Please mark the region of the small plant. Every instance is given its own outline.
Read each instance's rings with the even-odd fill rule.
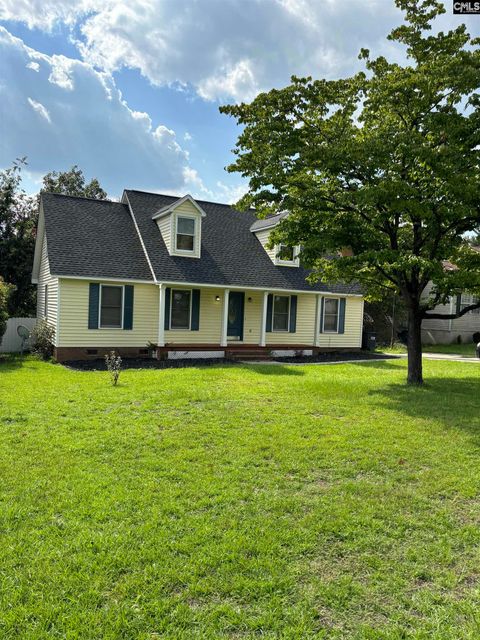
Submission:
[[[52,357],[54,348],[55,329],[45,320],[41,320],[36,324],[31,333],[32,345],[32,349],[33,353],[45,360],[47,360]]]
[[[111,378],[112,385],[116,386],[117,385],[121,369],[122,360],[120,355],[116,355],[115,351],[113,349],[111,352],[105,355],[105,360],[107,368]]]

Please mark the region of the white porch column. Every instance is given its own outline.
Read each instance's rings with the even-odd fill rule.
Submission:
[[[319,293],[316,297],[315,325],[314,334],[314,343],[313,341],[314,346],[319,346],[320,342],[320,333],[321,311],[321,296]]]
[[[263,298],[261,321],[260,334],[260,339],[259,346],[266,347],[266,326],[267,314],[268,298],[269,292],[265,290]]]
[[[225,289],[224,292],[223,302],[222,317],[222,329],[220,345],[223,347],[227,347],[227,339],[228,317],[229,295],[230,292],[229,289]]]
[[[165,346],[164,332],[165,302],[165,287],[162,283],[159,286],[159,314],[158,331],[157,346],[161,347]]]

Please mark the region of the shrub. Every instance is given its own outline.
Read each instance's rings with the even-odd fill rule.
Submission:
[[[480,343],[480,332],[475,332],[472,337],[474,343],[476,344]]]
[[[8,304],[10,296],[15,287],[12,285],[5,283],[0,276],[0,343],[5,332],[9,315],[8,312]]]
[[[45,360],[51,358],[53,354],[54,346],[53,342],[55,334],[55,329],[45,320],[41,320],[36,325],[32,331],[31,338],[32,336],[32,349],[34,353]]]
[[[105,355],[105,360],[107,368],[111,378],[112,385],[117,385],[118,379],[120,374],[122,361],[120,355],[116,355],[115,351],[112,350],[110,353]]]

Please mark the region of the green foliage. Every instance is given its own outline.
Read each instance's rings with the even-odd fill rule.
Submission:
[[[237,159],[228,169],[249,178],[249,190],[238,206],[255,206],[259,217],[287,209],[290,213],[271,235],[274,242],[303,246],[301,259],[313,269],[312,280],[360,282],[370,300],[380,299],[386,290],[400,293],[409,311],[413,350],[419,367],[420,326],[429,309],[461,289],[480,293],[480,253],[473,251],[463,235],[478,228],[480,223],[480,61],[479,40],[472,40],[463,24],[446,33],[430,34],[432,20],[445,11],[443,4],[434,0],[396,0],[396,5],[405,12],[405,23],[392,31],[388,39],[405,47],[409,62],[404,67],[381,56],[373,60],[366,49],[359,54],[367,69],[351,77],[338,80],[316,80],[293,77],[291,86],[259,95],[252,103],[221,107],[221,111],[235,117],[243,127],[235,151]],[[349,246],[354,254],[333,260],[324,257]],[[435,284],[431,297],[423,302],[422,294],[429,280]],[[451,260],[459,269],[446,271],[441,260]]]
[[[122,359],[120,355],[116,355],[115,351],[113,349],[111,352],[105,355],[105,360],[106,364],[110,377],[112,385],[115,386],[117,385],[121,369]]]
[[[31,283],[39,200],[39,196],[28,196],[21,187],[22,176],[21,172],[26,163],[25,157],[14,162],[12,167],[0,172],[0,276],[7,282],[12,283],[15,287],[9,298],[8,312],[10,316],[36,316],[36,287]],[[44,177],[42,190],[71,195],[105,199],[107,194],[100,186],[96,177],[87,183],[82,171],[76,165],[64,172],[50,172]]]
[[[76,164],[68,170],[63,172],[52,171],[45,175],[43,179],[43,185],[41,191],[57,193],[68,195],[92,198],[97,199],[107,199],[107,194],[101,187],[97,179],[93,178],[88,184],[82,171]]]
[[[8,305],[9,299],[12,294],[14,290],[14,287],[4,282],[0,276],[0,343],[5,332],[9,316],[8,309]]]
[[[27,196],[21,188],[21,169],[25,163],[25,159],[20,159],[9,168],[0,172],[0,276],[5,282],[13,284],[15,288],[9,297],[8,306],[8,312],[10,316],[29,316],[35,314],[35,288],[31,282],[31,274],[35,242],[36,210],[36,203],[34,198]]]
[[[45,320],[40,320],[35,326],[31,333],[32,349],[33,353],[46,360],[52,357],[54,349],[54,341],[55,331],[54,327]]]
[[[215,366],[206,368],[122,371],[122,386],[105,385],[105,371],[81,372],[27,358],[0,361],[0,499],[1,543],[0,635],[2,639],[41,640],[60,638],[94,640],[260,640],[472,640],[478,637],[479,597],[478,459],[480,402],[477,365],[426,361],[430,384],[421,390],[402,386],[405,361],[327,366]]]

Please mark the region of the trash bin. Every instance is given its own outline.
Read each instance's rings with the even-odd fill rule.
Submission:
[[[362,349],[368,350],[370,351],[374,351],[376,347],[376,333],[372,332],[365,332],[363,333],[362,344]]]

